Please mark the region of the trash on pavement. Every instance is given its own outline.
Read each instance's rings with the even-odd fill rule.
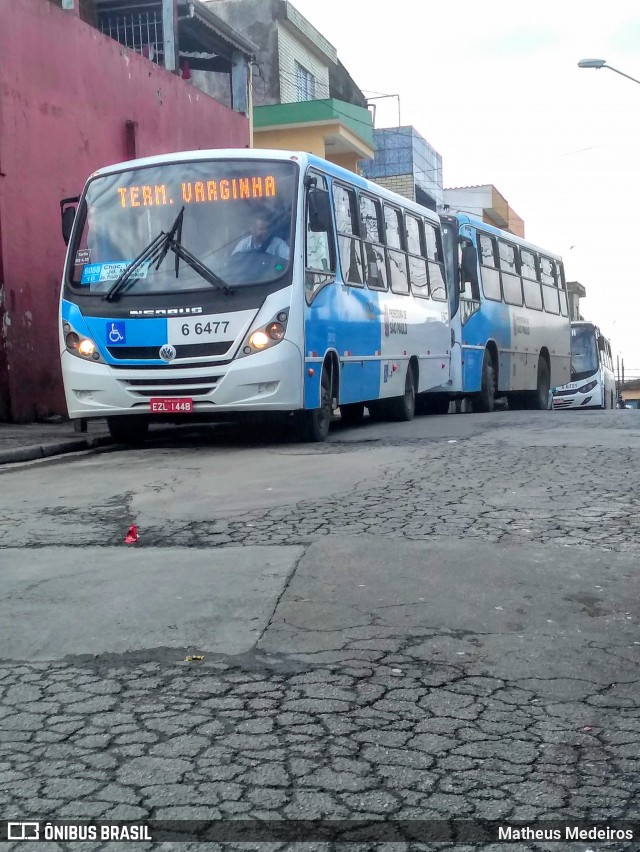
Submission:
[[[127,533],[124,540],[128,544],[134,543],[138,541],[138,532],[136,524],[131,524]]]

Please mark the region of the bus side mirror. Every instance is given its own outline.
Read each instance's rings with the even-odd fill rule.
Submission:
[[[68,246],[74,221],[75,220],[76,210],[75,206],[67,206],[77,204],[79,201],[79,197],[65,198],[60,202],[62,234],[65,244]]]
[[[331,228],[331,212],[329,192],[324,189],[319,189],[316,187],[311,187],[308,191],[307,199],[308,201],[308,209],[309,229],[313,232],[329,232]]]
[[[464,289],[464,284],[468,283],[472,284],[472,288],[478,287],[478,283],[477,264],[478,260],[477,251],[474,245],[466,241],[462,247],[460,270],[460,279],[461,289]]]

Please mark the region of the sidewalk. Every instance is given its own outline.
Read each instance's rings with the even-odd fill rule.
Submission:
[[[87,432],[75,432],[73,422],[16,424],[0,423],[0,464],[5,464],[39,459],[88,449],[113,443],[109,435],[105,419],[88,420]]]

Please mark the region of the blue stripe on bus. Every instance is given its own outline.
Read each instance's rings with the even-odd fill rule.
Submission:
[[[119,345],[120,341],[108,339],[109,333],[115,323],[119,327],[124,325],[124,340],[121,344],[127,347],[160,347],[167,343],[168,337],[167,319],[163,317],[143,319],[128,319],[101,317],[86,317],[86,322],[94,340],[103,352],[109,346]]]
[[[465,392],[479,391],[481,387],[482,366],[484,354],[484,348],[489,340],[493,340],[496,344],[502,361],[506,356],[502,355],[504,349],[511,349],[511,333],[510,310],[509,306],[501,302],[493,302],[482,298],[480,310],[471,316],[462,329],[462,342],[468,346],[479,346],[483,349],[469,350],[463,350],[463,357],[464,361],[462,374],[463,388]],[[503,369],[507,366],[502,362]]]
[[[335,350],[341,363],[339,395],[342,404],[377,398],[380,392],[380,358],[382,335],[382,317],[376,292],[355,287],[347,287],[338,281],[320,291],[307,311],[305,333],[305,355],[321,357],[329,350]],[[305,408],[317,407],[319,397],[320,365],[315,365],[314,376],[305,375]],[[373,360],[356,360],[368,356]]]
[[[131,347],[160,347],[168,341],[168,327],[166,318],[131,319],[85,316],[76,304],[63,300],[61,310],[62,319],[70,324],[79,334],[88,336],[96,343],[103,358],[108,364],[139,363],[150,364],[149,359],[123,360],[111,356],[107,347],[114,348],[119,345]],[[115,340],[108,340],[110,330]],[[162,363],[159,358],[157,363]]]

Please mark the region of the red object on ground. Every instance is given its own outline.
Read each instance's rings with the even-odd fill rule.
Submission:
[[[138,538],[138,531],[136,525],[132,524],[129,529],[125,537],[124,541],[128,544],[137,542]]]

